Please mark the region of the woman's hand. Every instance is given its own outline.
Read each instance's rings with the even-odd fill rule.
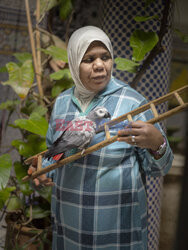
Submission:
[[[118,131],[118,141],[123,142],[129,143],[129,144],[143,148],[150,149],[154,151],[158,150],[158,149],[163,142],[164,140],[163,136],[159,130],[153,125],[142,121],[138,121],[134,122],[130,122],[128,126],[124,128],[126,129],[124,130]]]
[[[47,178],[46,175],[47,174],[43,174],[37,177],[38,178],[33,179],[34,184],[38,187],[41,186],[52,186],[55,184],[53,183],[51,178]],[[31,165],[30,166],[28,170],[28,175],[32,175],[35,171],[36,173],[37,167],[37,158],[34,158]]]

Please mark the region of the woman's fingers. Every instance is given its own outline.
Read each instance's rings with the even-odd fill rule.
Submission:
[[[48,186],[52,186],[55,184],[53,183],[51,178],[47,178],[46,174],[43,174],[37,177],[38,178],[33,179],[34,184],[37,186],[41,185]],[[34,159],[31,166],[29,167],[28,171],[28,175],[32,175],[35,171],[36,173],[37,159]]]
[[[145,148],[155,150],[160,146],[163,141],[163,137],[161,133],[154,125],[142,121],[138,121],[136,122],[132,122],[128,124],[127,129],[125,126],[125,129],[120,131],[118,131],[118,136],[119,136],[117,140],[121,142],[123,142],[123,141],[130,144],[134,146],[138,146],[142,148]]]

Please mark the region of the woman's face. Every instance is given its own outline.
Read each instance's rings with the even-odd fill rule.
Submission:
[[[110,53],[106,47],[102,42],[98,41],[95,41],[91,43],[83,57],[79,68],[80,77],[81,81],[83,84],[87,89],[97,93],[98,92],[105,88],[109,81],[111,77],[112,64],[112,59]]]

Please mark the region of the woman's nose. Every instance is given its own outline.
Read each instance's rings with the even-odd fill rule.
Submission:
[[[103,62],[100,58],[96,58],[94,62],[94,66],[93,64],[94,68],[95,69],[103,69],[104,67]]]

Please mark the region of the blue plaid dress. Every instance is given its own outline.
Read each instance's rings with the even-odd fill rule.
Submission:
[[[144,181],[144,175],[160,176],[165,175],[171,166],[173,155],[168,144],[166,152],[160,160],[155,160],[147,150],[132,146],[123,142],[116,142],[110,145],[92,153],[82,158],[55,170],[50,173],[55,183],[53,188],[52,201],[53,250],[138,250],[147,250],[147,205]],[[82,112],[77,100],[73,94],[73,88],[63,92],[57,99],[52,114],[47,135],[47,145],[50,146],[60,133],[57,128],[57,121],[61,120],[67,122],[78,116],[86,114],[98,105],[103,106],[107,108],[113,119],[146,103],[146,99],[129,86],[113,77],[107,87],[94,98],[85,113]],[[136,116],[134,120],[141,120],[146,121],[152,117],[151,111],[147,111]],[[105,134],[102,132],[95,136],[91,144],[95,144],[105,139]],[[52,163],[52,160],[43,160],[43,167]],[[117,133],[117,129],[110,128],[111,137]],[[158,123],[156,126],[160,129]]]

